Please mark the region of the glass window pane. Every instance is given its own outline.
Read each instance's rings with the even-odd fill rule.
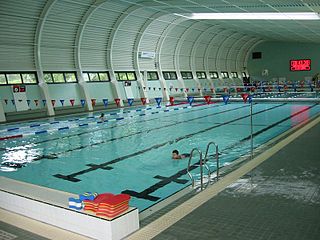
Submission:
[[[170,72],[170,79],[177,79],[177,76],[175,72]]]
[[[170,78],[170,74],[167,72],[163,72],[163,76],[165,80],[169,80]]]
[[[88,82],[89,80],[89,75],[88,74],[90,73],[83,73],[83,77],[84,81]]]
[[[99,78],[98,73],[89,73],[90,81],[99,81]]]
[[[128,80],[127,77],[126,73],[118,73],[119,77],[119,80]]]
[[[159,79],[158,76],[157,72],[148,72],[148,80],[158,80]]]
[[[109,81],[109,78],[108,73],[101,72],[100,74],[99,72],[100,81]]]
[[[23,83],[29,84],[27,83],[32,84],[37,83],[36,76],[34,73],[25,73],[27,74],[22,74]]]
[[[74,73],[65,73],[65,76],[66,82],[77,82],[76,74]]]
[[[8,74],[6,75],[8,80],[8,84],[21,84],[22,82],[22,80],[20,74]]]
[[[44,73],[43,77],[44,75],[44,82],[49,83],[53,83],[52,75],[49,73]]]
[[[0,74],[0,84],[3,85],[3,84],[7,84],[5,76],[5,74]]]
[[[64,78],[63,73],[53,73],[52,76],[53,74],[53,79],[54,83],[64,83],[65,82]]]
[[[210,78],[213,79],[217,79],[218,77],[218,73],[216,72],[210,72],[209,75],[210,73]]]
[[[128,80],[136,80],[135,73],[133,72],[128,72],[127,74]]]

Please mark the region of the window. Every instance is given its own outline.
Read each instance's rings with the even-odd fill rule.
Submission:
[[[163,76],[165,80],[176,80],[177,79],[177,75],[176,72],[163,72]]]
[[[119,81],[132,81],[137,80],[136,77],[136,76],[135,72],[115,72],[116,79]]]
[[[90,82],[101,82],[110,81],[109,73],[107,72],[83,72],[83,76],[85,81]]]
[[[0,85],[4,85],[19,84],[37,84],[37,78],[35,73],[22,72],[20,73],[0,73]]]
[[[53,81],[52,74],[50,73],[46,73],[42,76],[44,76],[44,81],[47,83],[53,83]]]
[[[44,81],[47,83],[73,83],[77,82],[76,72],[44,72]]]
[[[149,71],[151,72],[147,72],[147,80],[151,80],[149,81],[155,80],[159,80],[158,73],[155,71]],[[143,79],[143,76],[144,72],[141,72],[141,75]]]
[[[210,79],[218,79],[219,77],[218,72],[209,72],[209,75]]]
[[[12,73],[14,74],[6,74],[8,82],[8,84],[21,84],[22,82],[21,75],[19,74]]]
[[[204,72],[196,72],[197,78],[200,79],[206,79],[206,73]]]
[[[66,82],[77,82],[76,74],[74,73],[65,73],[64,76],[65,74],[65,78]]]
[[[7,83],[5,74],[0,74],[0,85],[6,85]]]
[[[53,82],[56,83],[64,83],[65,81],[63,73],[54,73],[52,74],[53,80]]]
[[[238,78],[238,73],[236,72],[231,72],[231,77],[234,78]]]
[[[36,76],[37,75],[28,73],[25,73],[21,74],[23,82],[23,83],[28,84],[36,84],[37,82]]]
[[[192,72],[181,72],[181,75],[183,79],[193,79],[193,77]]]
[[[229,76],[228,72],[224,72],[226,71],[222,72],[221,71],[222,78],[229,78]]]

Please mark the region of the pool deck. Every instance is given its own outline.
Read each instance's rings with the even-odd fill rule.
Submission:
[[[320,239],[320,117],[318,117],[246,164],[223,178],[218,182],[174,209],[145,226],[135,233],[128,237],[128,239],[184,239],[219,239],[224,240],[251,239],[255,240],[260,239],[291,239]],[[18,215],[0,210],[1,219],[0,226],[0,239],[88,239],[81,236],[28,219]]]

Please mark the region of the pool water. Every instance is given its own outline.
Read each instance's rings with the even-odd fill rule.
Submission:
[[[241,103],[201,105],[190,107],[182,106],[178,109],[166,108],[133,109],[133,111],[105,112],[109,122],[97,123],[97,116],[91,114],[78,116],[71,116],[58,119],[59,123],[49,124],[57,120],[42,120],[12,125],[3,125],[0,130],[2,136],[8,134],[7,129],[19,127],[10,134],[19,134],[30,133],[30,124],[36,123],[41,125],[32,127],[32,131],[49,130],[46,134],[26,135],[25,137],[0,141],[0,156],[2,162],[12,161],[26,163],[24,167],[18,168],[14,171],[6,171],[13,168],[2,167],[1,176],[55,189],[77,194],[88,191],[101,193],[110,192],[117,194],[122,192],[130,194],[132,198],[130,205],[136,207],[142,211],[175,193],[189,186],[191,182],[186,173],[188,159],[176,160],[171,160],[171,153],[173,149],[177,149],[182,153],[188,153],[193,148],[198,147],[204,152],[208,142],[215,141],[219,146],[221,165],[227,165],[241,156],[250,153],[250,105]],[[255,103],[253,107],[253,116],[254,148],[261,145],[296,125],[320,113],[319,104]],[[74,126],[69,129],[57,131],[60,126]],[[195,173],[200,169],[194,169]]]

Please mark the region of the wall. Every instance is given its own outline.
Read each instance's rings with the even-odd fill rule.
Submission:
[[[293,81],[304,80],[304,77],[311,77],[320,71],[320,44],[316,44],[277,42],[263,42],[255,47],[249,55],[248,66],[249,75],[251,76],[251,80],[272,80],[272,78],[286,77],[288,81],[289,80]],[[292,59],[311,59],[311,71],[290,72],[289,61]],[[252,52],[262,52],[262,59],[252,59]],[[262,72],[264,69],[268,69],[268,76],[262,76]]]

